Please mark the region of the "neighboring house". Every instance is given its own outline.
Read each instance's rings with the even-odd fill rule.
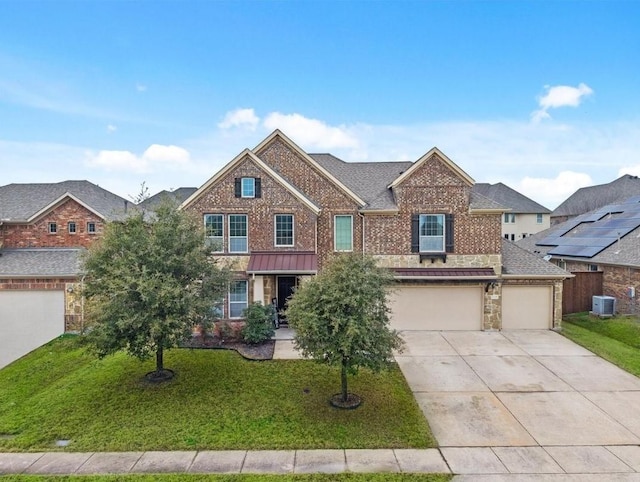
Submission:
[[[555,209],[551,214],[551,225],[558,224],[574,217],[597,209],[609,204],[614,204],[619,203],[631,197],[640,195],[640,180],[638,176],[624,175],[610,183],[580,188]]]
[[[160,205],[163,200],[167,199],[180,205],[198,189],[194,187],[182,187],[174,190],[163,190],[144,200],[137,205],[139,208],[152,211]]]
[[[473,188],[474,191],[502,205],[510,210],[504,213],[502,219],[502,236],[511,241],[516,241],[549,228],[550,226],[550,210],[502,183],[500,182],[495,184],[481,183],[476,183]]]
[[[617,311],[623,313],[638,313],[637,291],[640,287],[640,196],[633,196],[619,203],[610,204],[572,218],[532,237],[520,241],[518,245],[537,255],[551,260],[560,267],[577,274],[583,272],[602,272],[602,291],[590,294],[612,296],[617,299]]]
[[[218,172],[183,203],[181,207],[202,217],[207,241],[218,255],[230,263],[235,273],[228,296],[220,310],[224,320],[241,320],[243,311],[250,302],[275,303],[281,311],[295,288],[304,278],[318,273],[332,256],[342,252],[363,252],[375,256],[379,265],[392,269],[398,284],[392,296],[392,325],[399,329],[453,329],[550,328],[560,321],[562,281],[568,273],[515,247],[505,249],[501,231],[501,218],[507,208],[474,191],[474,180],[436,147],[414,162],[347,163],[329,154],[307,154],[277,129],[252,150],[245,149]],[[531,298],[537,301],[536,310],[521,311]]]
[[[105,222],[122,218],[132,206],[129,202],[87,181],[66,181],[52,184],[11,184],[0,187],[0,344],[0,367],[63,332],[81,329],[82,320],[82,305],[77,295],[81,279],[80,260],[82,253],[102,233]]]

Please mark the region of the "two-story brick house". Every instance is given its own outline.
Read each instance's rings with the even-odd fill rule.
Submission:
[[[307,154],[277,129],[252,150],[245,149],[186,200],[181,207],[203,218],[207,238],[217,255],[232,264],[235,277],[221,311],[224,319],[242,319],[242,311],[251,302],[276,303],[280,311],[302,278],[316,274],[332,255],[342,252],[362,252],[374,256],[380,265],[394,270],[398,285],[392,296],[393,324],[398,329],[494,329],[514,327],[549,328],[559,321],[558,300],[565,272],[533,257],[521,262],[528,252],[510,248],[505,258],[501,233],[501,217],[506,208],[472,190],[474,180],[436,147],[414,162],[347,163],[329,154]],[[518,315],[521,297],[539,304],[532,319]]]
[[[64,332],[79,329],[82,321],[82,304],[77,294],[77,285],[81,280],[81,254],[102,232],[106,222],[118,219],[127,214],[130,204],[126,200],[87,181],[67,181],[53,184],[11,184],[0,187],[0,344],[0,366]]]

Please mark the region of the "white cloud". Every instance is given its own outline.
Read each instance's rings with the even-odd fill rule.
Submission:
[[[352,135],[345,126],[333,127],[319,120],[308,118],[296,113],[290,114],[284,114],[277,112],[272,112],[264,119],[264,126],[270,130],[279,129],[284,132],[297,143],[303,146],[326,149],[343,148],[358,148],[358,139]]]
[[[562,171],[555,178],[533,177],[524,177],[517,185],[512,187],[527,196],[533,199],[544,199],[547,204],[554,206],[562,202],[577,190],[582,187],[593,185],[593,181],[589,175],[584,173],[569,171]]]
[[[187,165],[190,161],[190,154],[186,149],[172,145],[164,145],[154,144],[145,150],[143,154],[139,156],[129,151],[111,150],[100,150],[97,155],[89,152],[89,158],[86,163],[92,167],[97,167],[109,171],[128,171],[140,173],[144,173],[153,172],[159,163],[166,167],[178,167]]]
[[[228,129],[236,127],[244,127],[254,131],[260,120],[256,115],[254,109],[248,109],[240,108],[235,110],[227,112],[223,120],[218,125],[219,128],[224,129]]]
[[[538,98],[538,103],[540,108],[532,113],[531,117],[534,122],[539,122],[544,119],[550,118],[549,109],[564,107],[576,107],[580,105],[584,97],[590,96],[594,91],[584,83],[581,83],[576,87],[562,85],[554,86],[545,86],[546,94]]]
[[[629,175],[636,176],[640,176],[640,164],[635,164],[637,165],[631,165],[625,166],[619,169],[618,172],[618,177],[620,177],[627,174]]]
[[[108,133],[113,133],[117,131],[117,126],[110,124],[108,124],[106,128]]]

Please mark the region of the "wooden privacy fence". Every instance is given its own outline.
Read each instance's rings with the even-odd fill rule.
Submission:
[[[578,312],[591,311],[592,307],[592,296],[603,295],[603,272],[572,272],[576,277],[567,279],[563,282],[563,314],[575,313]]]

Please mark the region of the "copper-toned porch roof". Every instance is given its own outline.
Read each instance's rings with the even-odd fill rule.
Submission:
[[[279,274],[283,273],[292,274],[317,274],[317,255],[312,252],[252,252],[250,258],[247,270],[248,274]]]
[[[396,279],[436,280],[452,279],[483,280],[490,280],[497,279],[497,276],[492,268],[394,268],[393,272]]]

